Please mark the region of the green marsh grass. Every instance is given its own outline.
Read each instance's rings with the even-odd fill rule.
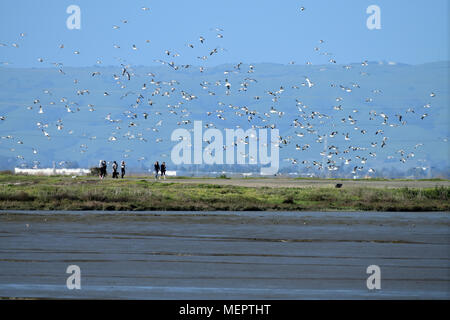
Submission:
[[[269,210],[274,211],[436,211],[450,211],[450,187],[418,188],[373,188],[366,186],[341,188],[327,187],[280,188],[260,187],[252,187],[199,183],[175,183],[168,180],[160,182],[151,178],[127,179],[110,179],[100,180],[95,177],[80,177],[74,178],[61,176],[49,177],[0,174],[0,210],[139,210],[244,211],[248,210],[259,211]]]

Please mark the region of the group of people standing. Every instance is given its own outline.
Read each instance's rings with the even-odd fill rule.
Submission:
[[[107,176],[107,164],[106,160],[101,160],[100,163],[99,168],[100,173],[99,175],[101,180]],[[118,178],[119,176],[118,169],[118,165],[116,161],[113,161],[112,168],[113,169],[112,178]],[[126,165],[124,161],[122,161],[120,166],[121,168],[121,178],[123,179],[125,175],[125,169]]]
[[[160,177],[166,179],[166,166],[165,162],[162,162],[161,166],[157,160],[154,165],[155,177],[155,181],[156,179],[157,181],[159,172],[160,172]]]
[[[158,180],[160,178],[166,179],[166,165],[164,161],[162,162],[161,166],[157,160],[154,165],[155,175],[155,180]],[[107,164],[106,160],[100,160],[99,169],[99,174],[101,180],[107,176]],[[117,178],[119,177],[118,168],[118,163],[115,161],[113,161],[112,166],[113,171],[112,176],[112,178]],[[124,161],[121,161],[120,167],[121,171],[121,178],[123,179],[125,175],[125,169],[126,165]]]

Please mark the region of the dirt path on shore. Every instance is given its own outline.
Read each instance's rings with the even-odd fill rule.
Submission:
[[[337,179],[333,180],[329,179],[317,179],[313,180],[307,179],[277,178],[251,179],[253,178],[237,179],[200,179],[177,179],[159,180],[160,182],[165,183],[206,184],[212,184],[238,186],[251,187],[269,187],[273,188],[286,187],[298,188],[317,187],[334,187],[338,184],[342,184],[342,188],[361,187],[384,188],[401,188],[405,187],[412,188],[432,188],[438,186],[450,187],[450,181],[429,181],[419,180],[415,181],[401,180],[388,180],[384,181],[378,180],[343,180]]]

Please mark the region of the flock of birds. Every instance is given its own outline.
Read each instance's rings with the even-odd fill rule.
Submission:
[[[405,108],[404,112],[391,115],[386,111],[365,110],[354,108],[350,112],[343,106],[348,94],[362,87],[356,82],[350,84],[332,82],[327,85],[338,92],[329,113],[321,112],[301,101],[316,84],[310,76],[301,76],[298,83],[287,86],[281,84],[275,88],[266,88],[264,95],[252,95],[248,93],[259,83],[257,66],[240,62],[225,70],[212,81],[206,62],[225,51],[221,46],[209,46],[210,38],[220,42],[226,32],[221,28],[212,28],[208,39],[203,35],[185,44],[185,50],[198,50],[197,60],[191,64],[182,64],[176,62],[181,53],[171,49],[161,52],[162,58],[153,60],[169,69],[174,78],[182,72],[197,72],[206,79],[194,87],[190,82],[186,88],[181,80],[163,80],[155,73],[138,74],[134,66],[121,57],[115,73],[104,75],[103,68],[89,72],[92,81],[106,77],[114,82],[114,86],[101,90],[104,97],[112,96],[124,103],[120,117],[111,112],[95,117],[100,124],[111,125],[111,133],[105,139],[109,144],[121,139],[134,140],[152,144],[170,141],[170,136],[159,136],[162,126],[186,126],[198,120],[189,107],[205,97],[212,99],[217,98],[217,106],[203,112],[208,120],[204,124],[204,128],[224,128],[233,123],[233,128],[279,129],[281,136],[274,143],[280,148],[295,148],[297,156],[285,158],[283,160],[312,170],[337,171],[342,165],[351,167],[353,175],[373,174],[377,171],[370,165],[371,159],[377,158],[377,151],[385,149],[392,139],[385,134],[386,129],[407,125],[407,118],[414,117],[425,121],[432,103],[417,108]],[[84,87],[79,79],[71,78],[75,100],[64,97],[49,102],[47,107],[39,96],[32,99],[26,109],[37,113],[36,130],[49,140],[59,132],[74,133],[70,128],[70,115],[82,111],[98,113],[96,103],[88,103],[86,108],[76,101],[76,97],[90,97],[92,90]],[[47,121],[41,115],[46,113],[49,106],[55,106],[59,103],[65,107],[66,116],[53,123]],[[414,144],[413,150],[399,149],[387,159],[398,158],[398,163],[404,163],[415,157],[415,151],[424,144]],[[332,65],[338,64],[332,53],[324,51],[325,41],[319,39],[313,51],[326,57],[328,63]],[[373,128],[360,127],[360,113],[368,114],[369,120],[375,122]],[[71,77],[70,72],[65,70],[63,62],[52,62],[60,76]],[[86,153],[89,149],[89,142],[98,138],[84,134],[86,142],[80,145],[80,153]],[[367,97],[364,102],[369,107],[373,101],[373,96],[382,94],[381,89],[371,89],[372,97]],[[241,144],[248,144],[250,139],[258,138],[247,136],[230,146],[224,145],[224,149]],[[284,101],[283,97],[287,91],[296,99],[288,107]],[[125,19],[111,27],[114,31],[125,28],[129,21]],[[21,145],[26,144],[23,138],[7,135],[1,139],[11,139]],[[369,76],[364,69],[370,63],[364,60],[360,65],[360,77]],[[56,97],[57,93],[46,87],[42,92],[47,97]],[[230,103],[227,99],[237,96],[247,104]],[[138,161],[151,160],[147,155],[133,154]],[[33,155],[38,155],[40,146],[30,146]],[[8,121],[8,114],[0,114],[0,122]],[[149,120],[154,120],[153,125],[141,130]],[[308,158],[304,155],[309,150],[314,150],[313,156]],[[20,41],[9,44],[15,48],[20,49]],[[137,51],[140,47],[133,43],[129,50]],[[123,152],[126,159],[133,150],[127,149]],[[344,70],[351,70],[356,65],[344,65]],[[47,62],[45,57],[37,57],[39,63]],[[346,144],[334,143],[339,136]],[[25,161],[23,154],[16,154],[17,159]],[[40,162],[33,159],[33,166],[38,167]],[[24,41],[27,35],[21,32],[20,39]],[[66,50],[64,44],[59,44],[59,50]],[[251,156],[247,153],[237,155],[246,158]],[[111,45],[117,49],[121,47],[117,42]],[[142,7],[141,11],[150,12],[150,8]],[[146,131],[151,131],[155,136],[150,138]],[[73,50],[74,55],[83,54],[78,50]],[[366,143],[351,143],[352,139]],[[430,92],[430,100],[437,94]],[[305,8],[301,7],[298,12],[305,12]],[[0,48],[8,45],[0,42]],[[101,65],[102,61],[97,59],[96,64]],[[297,95],[299,89],[305,90]],[[205,140],[205,145],[212,142]],[[268,100],[271,106],[265,105]],[[305,65],[313,65],[308,61]],[[62,167],[65,161],[59,163]]]

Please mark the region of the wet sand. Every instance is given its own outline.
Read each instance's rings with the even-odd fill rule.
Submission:
[[[450,299],[450,221],[448,213],[306,212],[112,212],[0,212],[0,297],[132,299],[405,299]],[[377,264],[381,269],[381,289],[373,291],[366,288],[366,267]],[[66,289],[66,267],[77,264],[81,269],[81,290]]]

